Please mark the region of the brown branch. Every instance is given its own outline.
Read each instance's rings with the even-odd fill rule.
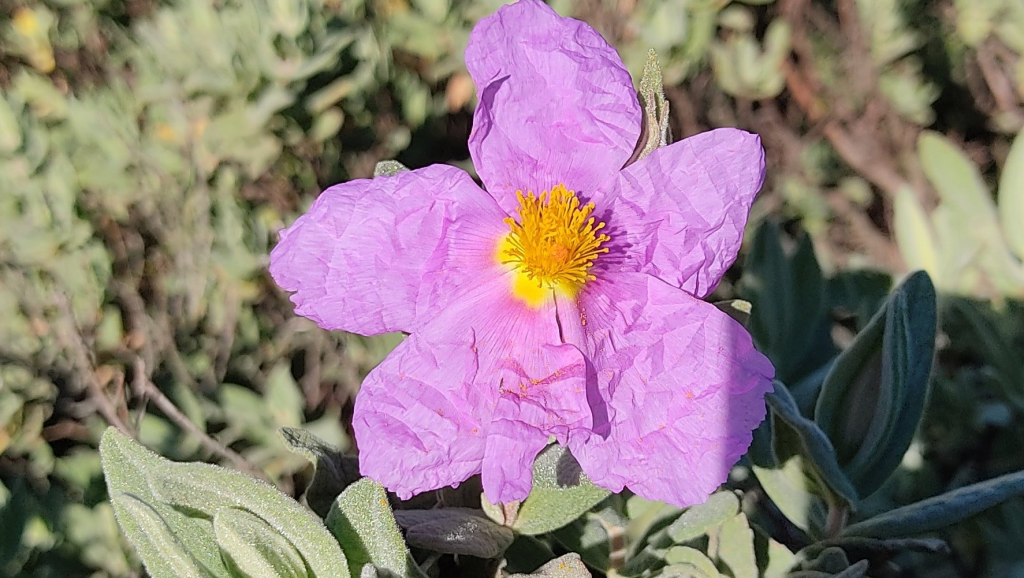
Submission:
[[[825,196],[829,206],[838,217],[847,223],[853,236],[860,245],[863,250],[875,260],[877,265],[887,270],[894,271],[904,269],[903,261],[896,247],[890,238],[883,234],[867,216],[860,207],[856,206],[843,192],[836,192]]]
[[[115,427],[127,435],[134,437],[134,431],[121,419],[115,406],[107,396],[99,379],[88,348],[85,343],[74,317],[69,301],[66,295],[59,291],[54,293],[55,301],[66,325],[65,330],[58,332],[58,338],[70,353],[71,360],[78,378],[83,381],[90,399],[95,403],[97,410],[107,423]]]
[[[197,438],[206,449],[216,455],[231,462],[237,469],[245,471],[263,480],[267,480],[264,473],[249,463],[244,457],[217,441],[195,424],[148,378],[144,361],[137,357],[134,366],[134,372],[133,387],[144,394],[146,398],[152,400],[161,412],[187,433]]]

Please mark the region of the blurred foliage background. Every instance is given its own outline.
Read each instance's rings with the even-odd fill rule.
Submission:
[[[0,0],[0,576],[138,576],[141,568],[118,531],[104,487],[97,444],[106,425],[117,425],[166,457],[215,461],[265,477],[288,493],[299,495],[311,476],[306,460],[288,451],[276,428],[301,425],[336,447],[350,448],[346,423],[360,380],[401,338],[392,335],[371,339],[327,333],[297,316],[265,270],[276,235],[330,183],[370,176],[377,161],[396,158],[412,168],[443,161],[472,170],[466,147],[475,95],[461,58],[472,25],[501,4],[493,0]],[[637,79],[651,47],[659,51],[676,139],[717,126],[738,126],[761,134],[769,160],[768,180],[750,220],[790,258],[741,260],[719,291],[721,298],[745,297],[772,316],[756,336],[801,404],[800,387],[861,329],[895,282],[912,269],[927,269],[939,290],[939,357],[925,419],[897,473],[871,500],[880,511],[1024,467],[1024,267],[1024,140],[1010,148],[1024,125],[1024,2],[1016,0],[554,0],[558,12],[587,20],[616,46]],[[906,576],[1024,576],[1024,500],[1019,498],[941,532],[953,551],[938,557],[900,559]],[[758,290],[741,278],[761,278]]]

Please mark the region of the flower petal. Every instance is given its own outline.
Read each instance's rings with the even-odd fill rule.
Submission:
[[[561,344],[553,302],[537,309],[526,306],[510,293],[510,275],[503,271],[489,273],[406,341],[366,377],[356,401],[353,424],[360,451],[361,471],[403,497],[457,483],[482,470],[484,491],[492,501],[523,500],[531,487],[533,459],[552,435],[564,442],[580,431],[588,435],[592,420],[586,398],[582,354],[575,346]],[[483,461],[486,453],[495,458]]]
[[[492,266],[495,242],[508,231],[502,220],[505,216],[492,197],[480,189],[464,171],[450,166],[435,165],[419,170],[399,173],[394,176],[355,180],[329,188],[316,201],[309,211],[281,233],[281,240],[271,254],[270,273],[282,288],[296,293],[292,297],[297,313],[313,320],[325,329],[343,330],[366,335],[397,331],[415,332],[437,310],[451,301],[480,269]]]
[[[597,206],[595,214],[607,224],[605,231],[610,237],[610,254],[598,262],[594,269],[611,264],[622,269],[649,273],[700,298],[710,295],[737,255],[750,208],[764,180],[765,160],[759,136],[739,130],[727,128],[705,132],[657,150],[624,170],[592,199]]]
[[[474,164],[486,187],[509,212],[515,207],[516,190],[541,192],[561,183],[574,191],[591,191],[618,171],[631,155],[640,135],[641,115],[637,96],[630,76],[615,50],[590,26],[578,20],[560,17],[545,4],[532,0],[521,0],[480,21],[472,32],[465,56],[467,67],[481,93],[469,145]]]
[[[587,441],[569,441],[572,452],[594,483],[618,492],[625,486],[644,498],[660,500],[682,507],[703,502],[726,478],[731,467],[749,447],[753,430],[765,416],[764,394],[771,389],[772,366],[766,358],[754,349],[748,332],[725,313],[656,278],[644,274],[629,273],[598,280],[584,289],[577,303],[558,301],[559,317],[567,341],[577,343],[597,369],[594,434]]]

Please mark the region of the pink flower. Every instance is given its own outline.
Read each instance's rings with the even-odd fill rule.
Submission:
[[[466,49],[467,66],[480,91],[469,148],[486,192],[459,168],[437,165],[393,176],[338,184],[324,192],[307,213],[286,229],[271,256],[271,274],[292,296],[296,311],[326,328],[368,335],[398,331],[412,334],[367,377],[357,397],[353,421],[362,471],[402,497],[462,482],[478,472],[490,501],[523,500],[532,488],[532,461],[552,436],[569,447],[592,482],[618,492],[625,486],[644,497],[684,506],[704,501],[750,444],[752,431],[765,415],[764,399],[774,370],[740,325],[704,301],[736,256],[749,208],[763,181],[764,159],[758,136],[734,129],[712,130],[663,148],[623,169],[640,135],[641,113],[632,81],[615,51],[587,24],[559,16],[539,1],[522,0],[479,22]]]

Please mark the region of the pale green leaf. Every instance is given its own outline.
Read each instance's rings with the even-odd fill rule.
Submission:
[[[754,534],[750,527],[745,514],[741,513],[721,524],[717,533],[718,557],[729,570],[734,578],[758,578],[758,570],[754,548]]]
[[[667,533],[675,543],[681,544],[702,536],[711,530],[728,520],[735,517],[739,511],[740,504],[737,495],[730,491],[722,491],[713,494],[702,504],[692,506],[684,511],[672,524],[668,526]]]
[[[1024,130],[1015,139],[1006,160],[1000,179],[998,193],[998,210],[1003,229],[1011,248],[1020,259],[1024,259]]]
[[[909,269],[927,271],[934,279],[943,279],[934,236],[927,216],[911,190],[904,188],[897,193],[893,209],[893,223],[895,238],[901,254]]]
[[[665,561],[669,564],[662,570],[661,577],[695,575],[704,578],[719,578],[720,574],[712,561],[703,553],[696,549],[684,546],[676,546],[669,549],[665,555]]]

